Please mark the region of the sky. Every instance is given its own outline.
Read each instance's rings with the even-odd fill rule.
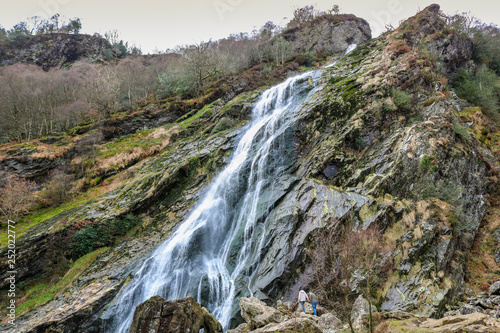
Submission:
[[[35,15],[46,19],[56,13],[67,18],[80,17],[83,27],[82,32],[92,34],[96,32],[102,35],[108,31],[116,29],[122,39],[132,45],[140,46],[144,53],[151,53],[155,51],[162,51],[180,45],[190,44],[227,37],[232,33],[249,32],[269,21],[284,26],[293,16],[293,10],[311,4],[321,10],[331,9],[334,4],[339,4],[341,13],[352,13],[367,20],[370,24],[373,37],[377,36],[385,30],[385,24],[391,24],[396,28],[400,21],[414,15],[418,10],[437,2],[445,13],[470,12],[484,22],[500,25],[500,0],[447,0],[435,1],[413,0],[239,0],[0,0],[0,25],[9,29],[15,24]]]

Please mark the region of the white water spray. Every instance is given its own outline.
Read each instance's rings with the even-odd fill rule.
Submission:
[[[310,94],[314,93],[310,80],[317,81],[323,70],[316,70],[290,78],[284,82],[265,91],[254,106],[253,119],[238,144],[229,163],[208,188],[206,193],[189,216],[170,237],[156,249],[117,297],[108,311],[112,311],[112,316],[107,328],[108,332],[128,332],[136,305],[157,294],[171,300],[192,295],[199,303],[208,308],[227,330],[235,309],[235,298],[242,293],[251,293],[251,279],[257,269],[249,267],[251,263],[257,262],[264,242],[265,232],[261,222],[266,214],[265,198],[274,181],[284,174],[293,160],[293,126],[296,112]]]

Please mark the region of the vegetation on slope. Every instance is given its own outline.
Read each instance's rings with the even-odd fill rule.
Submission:
[[[33,119],[28,117],[15,136],[19,142],[12,142],[2,146],[3,160],[15,157],[28,162],[62,160],[65,165],[50,175],[35,177],[42,190],[35,194],[43,200],[28,202],[27,208],[18,212],[20,236],[28,229],[68,209],[133,181],[142,181],[135,174],[133,167],[180,146],[185,138],[209,137],[245,123],[245,103],[252,102],[250,96],[241,108],[224,106],[226,100],[243,91],[254,89],[279,80],[289,74],[316,64],[327,56],[319,52],[294,54],[295,46],[286,35],[298,27],[292,25],[283,33],[268,25],[252,36],[235,36],[223,41],[205,43],[177,50],[176,55],[130,58],[116,63],[110,62],[103,66],[88,63],[81,74],[97,72],[96,77],[83,75],[77,79],[83,81],[73,92],[100,82],[97,78],[103,76],[105,85],[114,82],[115,86],[99,86],[103,93],[66,99],[47,104],[59,106],[48,110],[35,134],[25,130]],[[456,139],[450,151],[458,155],[479,142],[490,148],[499,157],[499,137],[496,117],[498,104],[498,75],[495,55],[496,35],[486,35],[493,27],[479,26],[473,35],[463,35],[453,23],[460,19],[455,16],[444,30],[452,42],[466,43],[471,38],[475,44],[473,62],[463,63],[462,59],[454,59],[446,64],[441,55],[433,54],[435,43],[443,40],[443,29],[422,39],[418,28],[412,20],[377,41],[365,44],[339,66],[354,67],[369,55],[370,47],[375,47],[391,60],[363,76],[356,72],[351,76],[332,79],[332,90],[338,90],[341,97],[317,112],[315,130],[337,125],[332,115],[354,117],[353,125],[358,127],[331,149],[343,155],[337,159],[345,165],[334,184],[342,187],[369,184],[369,173],[355,178],[353,164],[361,165],[365,153],[394,126],[429,126],[429,131],[445,128],[447,124],[420,124],[418,111],[448,99],[454,92],[474,105],[466,108],[449,116]],[[415,189],[415,206],[393,201],[383,192],[392,190],[384,185],[376,186],[372,195],[391,205],[404,207],[403,218],[392,225],[384,240],[407,251],[411,242],[397,242],[409,231],[415,232],[415,244],[425,237],[412,229],[415,222],[433,214],[456,233],[463,233],[468,226],[457,208],[466,204],[461,186],[440,180],[442,173],[439,156],[425,155],[418,159],[417,172],[421,180],[428,176],[427,188]],[[108,221],[79,221],[74,228],[75,251],[73,259],[87,258],[89,251],[115,244],[129,230],[144,221],[125,222],[124,233],[118,231],[122,220],[118,218]],[[214,162],[195,157],[183,166],[167,194],[186,189],[186,180],[210,175]],[[56,80],[79,69],[79,63],[70,68],[43,73],[32,67],[26,67],[27,74],[17,83],[23,87],[33,77],[37,89],[43,86],[43,80],[37,81],[37,75],[53,75]],[[336,14],[307,14],[304,22],[344,19]],[[73,122],[74,113],[66,113],[65,105],[83,102],[82,117]],[[42,102],[45,97],[29,98],[22,105],[26,115],[33,113],[32,106]],[[490,262],[493,248],[484,246],[481,235],[475,253],[488,254]],[[30,181],[16,179],[27,197],[33,196]],[[488,269],[490,277],[472,286],[484,288],[495,276],[493,263]],[[477,276],[486,259],[468,265],[472,270],[471,278]],[[146,71],[147,83],[132,81],[134,71]],[[364,120],[361,111],[376,98],[374,112]],[[163,116],[170,117],[166,123],[154,122],[145,130],[143,124]],[[251,51],[239,58],[232,51],[246,47]],[[450,143],[431,137],[433,146],[445,146]],[[158,179],[145,178],[144,187],[151,187]],[[408,155],[416,154],[416,144],[414,140],[410,145]],[[369,127],[369,117],[377,118],[377,128]],[[274,48],[284,50],[288,47],[293,51],[276,55]],[[210,63],[207,68],[196,68],[197,61]],[[40,135],[51,135],[26,142],[26,132],[30,138]],[[121,70],[130,70],[128,78],[121,80]],[[401,264],[404,251],[395,258],[395,264]],[[485,32],[480,43],[474,40],[481,32]],[[63,119],[50,118],[60,111]],[[13,70],[12,78],[16,78],[15,67],[9,67],[6,71]],[[227,66],[233,59],[240,67]],[[381,302],[381,293],[376,295],[374,302]],[[53,229],[62,228],[66,222],[62,221]],[[416,16],[415,21],[425,21],[422,17]],[[42,304],[43,299],[29,308]],[[412,270],[402,280],[416,272]],[[394,276],[389,276],[389,282],[394,282]],[[485,242],[493,242],[490,236]]]

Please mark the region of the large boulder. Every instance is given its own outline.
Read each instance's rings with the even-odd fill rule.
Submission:
[[[337,329],[343,326],[341,321],[332,313],[326,313],[322,315],[321,315],[318,320],[318,326],[325,332],[335,331]]]
[[[334,332],[342,325],[341,321],[332,314],[321,308],[322,315],[319,317],[303,312],[299,303],[300,311],[290,302],[284,302],[278,301],[277,309],[272,308],[255,297],[249,298],[240,298],[241,315],[246,322],[231,330],[226,333],[263,333],[286,332]],[[309,310],[312,314],[312,309],[309,303]]]
[[[492,295],[500,295],[500,280],[495,282],[489,287],[489,294]]]
[[[279,323],[283,321],[283,315],[277,310],[273,308],[266,305],[265,303],[254,297],[247,298],[241,297],[239,305],[240,305],[241,313],[242,318],[246,321],[250,330],[251,330],[265,326],[270,323]]]
[[[317,325],[316,321],[317,321],[316,317],[302,314],[299,318],[292,318],[287,320],[280,323],[271,323],[261,328],[251,331],[251,333],[265,333],[294,332],[304,332],[317,333],[321,333],[324,331]]]
[[[130,327],[130,333],[156,333],[179,332],[199,332],[201,328],[207,333],[222,333],[222,327],[214,317],[207,310],[203,308],[191,297],[168,301],[159,296],[155,296],[138,305],[135,311],[132,323]]]

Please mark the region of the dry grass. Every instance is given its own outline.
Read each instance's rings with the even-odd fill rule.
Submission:
[[[34,159],[45,159],[52,160],[63,157],[75,144],[70,143],[67,145],[52,145],[41,142],[38,140],[32,140],[32,141],[21,143],[11,142],[4,144],[0,147],[0,161],[5,159],[11,156],[18,156],[23,148],[29,150],[34,152],[26,155]]]
[[[138,142],[133,138],[123,143],[121,148],[116,149],[116,143],[113,147],[117,153],[106,154],[107,150],[106,145],[102,148],[105,148],[100,152],[104,153],[102,158],[97,158],[97,168],[100,173],[105,173],[111,170],[119,170],[125,168],[130,165],[135,163],[140,160],[153,155],[164,149],[168,146],[173,135],[177,135],[179,131],[177,127],[168,129],[161,127],[148,134],[144,138],[140,138],[140,142],[144,142],[144,144],[130,145],[130,143]]]
[[[430,203],[427,201],[419,201],[417,204],[417,212],[422,215],[422,218],[424,221],[429,219],[430,218],[432,214],[432,210],[430,208],[429,210]]]
[[[413,227],[414,223],[416,220],[416,213],[413,209],[411,212],[407,213],[405,212],[402,219],[403,220],[403,224],[407,230]]]
[[[34,141],[36,148],[37,152],[31,154],[31,157],[35,159],[45,159],[52,160],[63,157],[72,147],[72,145],[60,146],[56,146]]]
[[[494,198],[491,206],[485,218],[484,225],[478,232],[470,255],[466,257],[467,274],[466,286],[477,292],[482,291],[486,291],[489,286],[499,278],[497,273],[500,269],[500,265],[495,262],[494,253],[497,247],[493,238],[492,233],[495,229],[500,228],[500,199]]]

